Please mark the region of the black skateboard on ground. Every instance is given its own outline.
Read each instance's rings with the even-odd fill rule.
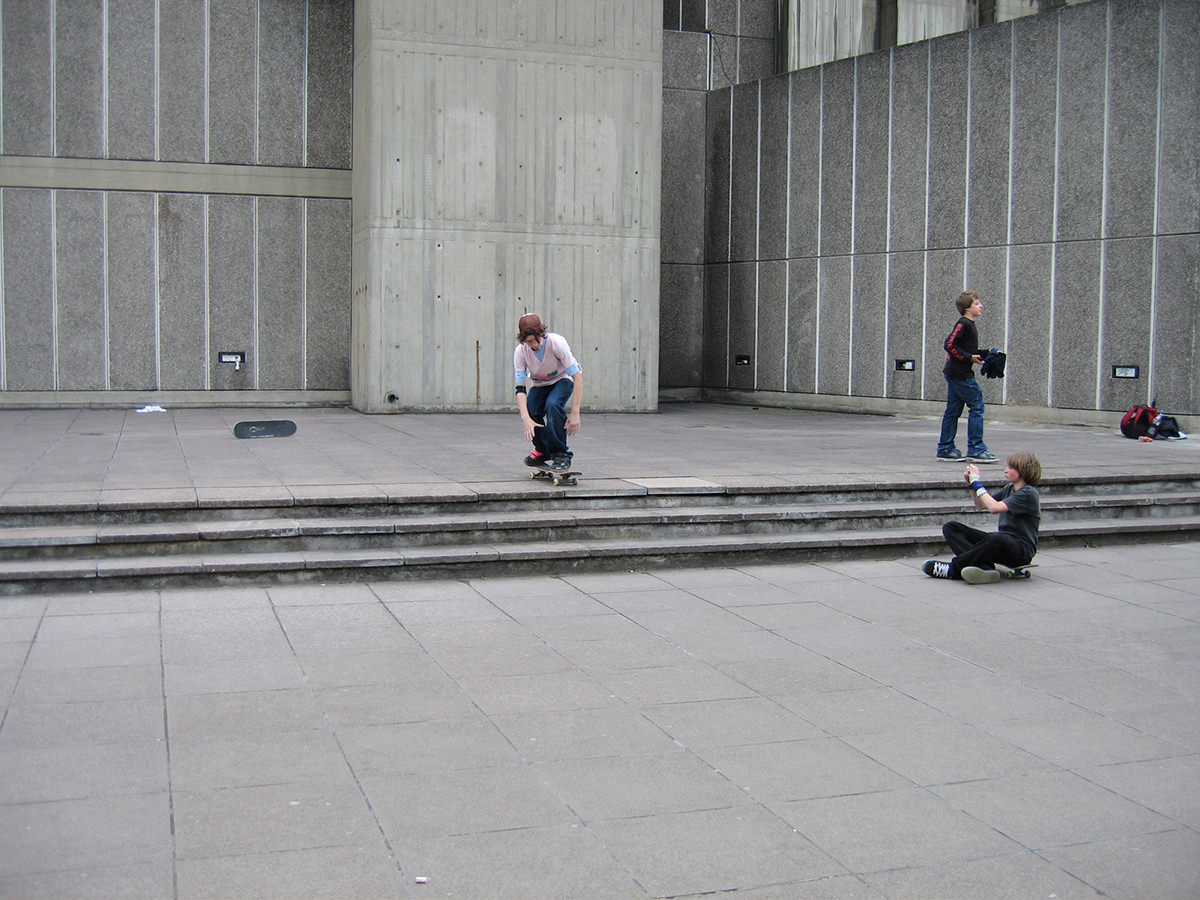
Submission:
[[[583,473],[577,471],[559,470],[541,466],[537,467],[533,467],[528,476],[532,479],[544,479],[551,480],[555,486],[564,484],[576,485],[578,482],[578,476]]]
[[[1001,564],[996,564],[997,569],[1006,577],[1016,579],[1027,579],[1031,577],[1030,569],[1036,567],[1037,563],[1031,563],[1023,566],[1013,567],[1008,567]]]
[[[279,437],[286,437],[295,434],[297,428],[296,423],[290,420],[267,420],[263,421],[244,421],[236,423],[233,430],[236,438],[241,439]]]

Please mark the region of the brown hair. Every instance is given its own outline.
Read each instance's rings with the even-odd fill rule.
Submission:
[[[965,314],[972,304],[979,299],[979,294],[974,291],[963,291],[955,301],[956,307],[960,314]]]
[[[1041,482],[1042,469],[1039,459],[1035,453],[1028,451],[1018,451],[1009,455],[1006,461],[1009,466],[1018,472],[1022,480],[1027,484],[1036,486]]]

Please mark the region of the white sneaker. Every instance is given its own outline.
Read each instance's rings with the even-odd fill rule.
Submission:
[[[961,573],[963,580],[971,584],[987,584],[994,583],[1000,580],[1001,576],[997,570],[993,569],[988,569],[972,566],[967,566],[962,569]]]

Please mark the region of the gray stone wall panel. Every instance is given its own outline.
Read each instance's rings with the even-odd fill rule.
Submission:
[[[659,373],[660,384],[665,388],[699,387],[703,384],[701,368],[704,336],[704,268],[698,265],[663,264],[661,279],[660,316],[661,335]]]
[[[154,246],[156,197],[149,193],[111,192],[107,200],[108,243],[107,286],[110,349],[109,356],[109,388],[113,390],[153,390],[156,386],[156,349],[155,334],[156,308],[154,256],[145,249]]]
[[[1052,378],[1050,405],[1061,408],[1097,408],[1097,373],[1100,298],[1101,248],[1099,241],[1062,242],[1056,245],[1054,320],[1054,334],[1051,348]]]
[[[0,81],[3,93],[3,153],[13,155],[48,156],[53,154],[52,135],[51,6],[43,0],[5,0],[0,18],[3,29],[3,76]]]
[[[753,362],[756,375],[756,390],[781,391],[785,389],[786,376],[787,324],[787,262],[781,259],[765,260],[758,264],[758,309],[756,358]]]
[[[351,213],[349,200],[307,200],[305,253],[305,359],[304,388],[310,390],[348,390],[350,386],[350,316],[351,304],[350,235]]]
[[[1106,236],[1119,237],[1151,234],[1154,229],[1155,166],[1157,142],[1159,55],[1159,2],[1141,1],[1114,5],[1109,68],[1109,132],[1107,138]]]
[[[663,82],[665,90],[680,89],[698,91],[707,90],[707,57],[709,40],[707,35],[693,32],[670,31],[663,34]]]
[[[1163,236],[1158,242],[1158,249],[1154,326],[1155,360],[1152,383],[1148,383],[1148,399],[1158,398],[1159,405],[1169,414],[1184,412],[1194,415],[1200,410],[1200,346],[1197,341],[1200,330],[1200,252],[1200,234]]]
[[[852,278],[851,256],[836,256],[819,259],[819,324],[817,392],[848,396],[850,385],[850,342]]]
[[[52,263],[54,249],[51,225],[51,192],[47,190],[6,188],[2,192],[3,207],[4,295],[4,389],[9,390],[54,390],[54,297]]]
[[[705,98],[702,92],[670,90],[664,91],[663,114],[663,147],[672,149],[669,156],[664,152],[661,227],[661,255],[664,263],[702,264],[704,260],[705,238],[705,158]]]
[[[750,390],[755,387],[755,369],[757,365],[758,313],[757,283],[758,263],[731,263],[729,274],[729,340],[727,352],[729,376],[728,386],[733,389]],[[738,357],[749,357],[749,364],[741,365],[737,363]]]
[[[754,260],[758,257],[759,111],[759,84],[755,82],[733,88],[733,128],[730,209],[730,261]]]
[[[262,364],[256,343],[255,318],[257,299],[255,244],[255,197],[215,196],[209,199],[208,226],[209,337],[210,383],[215,390],[253,389],[257,387],[256,375]],[[243,351],[247,362],[238,371],[234,366],[218,362],[220,351]]]
[[[1012,241],[1019,245],[1053,240],[1055,184],[1055,142],[1057,110],[1058,15],[1043,15],[1014,20],[1012,132]]]
[[[1099,50],[1107,44],[1107,3],[1093,3],[1070,10],[1072,15],[1062,17],[1059,95],[1061,99],[1058,128],[1058,182],[1057,239],[1066,241],[1095,239],[1101,236],[1105,144],[1102,124],[1105,120],[1105,54]],[[1079,52],[1079,48],[1096,47],[1098,52]]]
[[[306,5],[289,0],[259,0],[259,34],[257,154],[256,160],[260,165],[299,166],[304,165],[304,142],[306,22]]]
[[[1053,249],[1051,244],[1014,245],[1009,258],[1009,331],[1005,349],[1008,356],[1005,379],[1008,402],[1015,405],[1044,406],[1049,404],[1053,299]]]
[[[1010,23],[971,31],[970,130],[967,223],[968,246],[998,246],[1008,242],[1010,142],[1012,29]]]
[[[913,251],[888,255],[888,298],[886,318],[882,324],[887,333],[888,351],[886,360],[888,375],[887,396],[899,399],[922,399],[925,371],[930,370],[940,373],[945,357],[931,340],[928,349],[924,345],[924,253]],[[894,370],[896,359],[914,359],[915,370],[911,372]]]
[[[816,257],[820,251],[820,151],[821,72],[818,67],[789,74],[790,81],[789,220],[788,257]]]
[[[205,223],[206,211],[205,198],[195,194],[157,194],[158,320],[159,334],[157,372],[158,388],[164,390],[203,390],[211,387],[206,371],[208,356],[206,339],[207,297]]]
[[[880,254],[860,254],[854,257],[853,290],[850,296],[852,315],[850,330],[850,393],[856,396],[886,397],[887,369],[889,365],[887,341],[887,255]]]
[[[103,8],[99,0],[75,0],[75,2],[56,4],[55,39],[55,156],[77,158],[103,158],[103,58]]]
[[[103,193],[91,191],[55,191],[56,219],[55,259],[57,368],[56,387],[60,390],[104,390],[106,386],[106,300],[104,286],[104,232]]]
[[[970,41],[969,33],[960,33],[930,41],[929,201],[927,231],[929,248],[951,248],[964,246],[966,211],[967,140],[968,136],[967,104],[969,79]]]
[[[256,309],[257,331],[257,388],[263,390],[304,390],[305,298],[304,201],[298,198],[278,198],[264,197],[257,200],[256,275],[258,286]]]
[[[205,128],[205,76],[206,6],[198,3],[168,3],[160,5],[158,65],[159,119],[159,158],[166,161],[206,162]]]
[[[353,113],[352,91],[353,77],[353,0],[308,0],[309,15],[307,55],[307,123],[305,164],[313,167],[349,169],[352,163]]]
[[[156,107],[154,71],[155,25],[155,0],[121,0],[109,3],[107,103],[107,157],[115,159],[150,160],[155,159],[155,127]]]
[[[788,196],[788,125],[789,79],[785,76],[768,79],[762,83],[761,107],[762,123],[759,200],[759,259],[782,260],[787,256]],[[778,298],[781,310],[785,307],[781,293]]]
[[[824,74],[822,90],[821,147],[821,215],[820,244],[822,256],[851,253],[851,239],[853,232],[854,102],[855,60],[849,59],[832,63],[821,68]]]
[[[1163,83],[1158,195],[1158,228],[1161,233],[1172,234],[1200,232],[1200,129],[1200,55],[1197,51],[1196,35],[1200,32],[1200,4],[1190,0],[1165,0],[1163,7]]]
[[[929,48],[927,44],[915,44],[897,48],[893,52],[891,195],[890,247],[892,251],[920,250],[926,247],[925,219],[927,200],[928,104],[928,84]]]
[[[875,253],[887,250],[888,232],[888,205],[890,104],[889,99],[891,54],[884,52],[857,58],[855,101],[856,107],[854,217],[853,249],[857,253]]]
[[[254,164],[256,160],[256,117],[259,113],[255,91],[258,56],[256,13],[256,0],[223,0],[209,7],[209,53],[208,84],[209,162],[231,164]]]
[[[725,388],[729,385],[729,366],[728,351],[730,340],[730,265],[726,263],[706,267],[705,277],[706,281],[703,340],[703,382],[706,387]]]
[[[817,322],[819,305],[818,276],[818,259],[805,257],[791,259],[788,263],[788,333],[787,390],[802,393],[816,393],[817,343]]]
[[[730,258],[730,176],[731,90],[711,91],[707,96],[706,111],[706,157],[707,163],[706,196],[707,219],[705,260],[710,263],[727,262]]]
[[[1153,326],[1153,271],[1154,241],[1148,238],[1106,241],[1104,247],[1104,300],[1100,328],[1099,381],[1100,387],[1099,408],[1124,409],[1152,398],[1146,397],[1150,368],[1151,337]],[[1111,377],[1113,364],[1139,364],[1142,377],[1137,380],[1119,380]]]

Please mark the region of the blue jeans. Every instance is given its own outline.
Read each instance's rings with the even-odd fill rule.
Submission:
[[[959,417],[964,407],[968,408],[967,435],[967,456],[972,456],[988,451],[983,439],[984,410],[985,406],[982,390],[973,376],[962,380],[952,380],[947,377],[948,393],[947,405],[943,417],[938,448],[939,453],[954,451]]]
[[[573,455],[567,447],[566,421],[568,416],[567,406],[573,394],[574,384],[572,378],[564,378],[548,386],[535,386],[527,391],[527,411],[531,418],[544,426],[535,430],[532,442],[535,448],[551,457],[566,456],[569,460]]]

